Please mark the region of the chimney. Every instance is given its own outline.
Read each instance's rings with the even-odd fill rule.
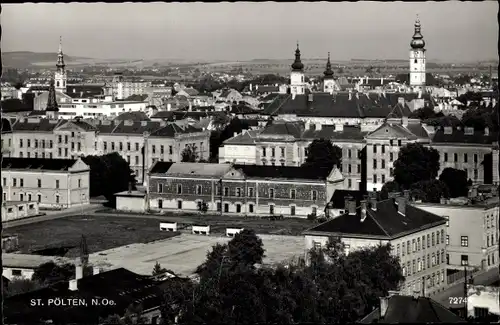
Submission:
[[[404,196],[400,196],[396,198],[396,200],[398,208],[398,212],[402,214],[403,215],[405,215],[406,211],[406,208],[407,200]]]
[[[317,131],[321,131],[322,127],[322,124],[321,123],[317,123],[315,126],[315,130]]]
[[[388,308],[389,302],[389,297],[381,297],[380,300],[380,318],[384,318],[386,314]]]
[[[489,127],[485,127],[484,132],[484,136],[489,136]]]
[[[77,280],[75,279],[73,279],[69,281],[69,290],[73,291],[77,291],[78,289]]]
[[[308,102],[311,103],[313,102],[313,95],[311,92],[308,96]]]
[[[362,200],[360,203],[361,207],[361,222],[364,222],[365,218],[366,220],[367,206],[367,202],[366,200]]]
[[[96,275],[100,273],[100,268],[98,266],[94,266],[93,269],[93,275]]]
[[[405,102],[405,101],[404,97],[399,97],[398,100],[398,104],[399,104],[404,106]]]
[[[76,265],[75,266],[76,270],[75,275],[76,280],[78,280],[82,278],[83,278],[83,266],[79,263]]]
[[[238,132],[234,132],[233,135],[233,137],[236,137],[238,134]]]
[[[356,203],[355,199],[351,196],[347,196],[346,198],[345,196],[345,207],[346,213],[347,211],[349,215],[356,215]]]

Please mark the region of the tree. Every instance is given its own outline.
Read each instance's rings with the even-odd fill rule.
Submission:
[[[37,282],[44,286],[49,286],[58,282],[63,281],[68,281],[75,277],[75,266],[71,264],[58,265],[51,261],[40,265],[39,267],[35,269],[32,279]]]
[[[394,180],[404,189],[409,189],[411,185],[420,181],[435,179],[440,167],[439,158],[439,154],[437,150],[433,148],[428,148],[418,143],[411,143],[401,149],[398,158],[394,164]]]
[[[388,199],[389,195],[389,193],[394,192],[400,192],[401,190],[400,186],[399,185],[396,181],[389,181],[384,184],[380,192],[380,198],[381,200],[385,200]]]
[[[90,168],[90,197],[105,196],[111,206],[115,206],[115,193],[127,190],[130,184],[132,185],[132,189],[135,189],[135,178],[130,168],[129,163],[125,160],[117,153],[113,152],[102,156],[90,156],[82,157],[82,159]]]
[[[342,157],[342,150],[338,146],[334,146],[329,140],[323,139],[316,139],[307,147],[307,157],[305,163],[302,165],[308,167],[326,168],[331,170],[334,165],[340,166]]]
[[[163,269],[157,260],[153,269],[152,274],[154,276],[158,275],[163,274],[168,271],[164,268]]]
[[[439,177],[439,180],[445,184],[449,190],[449,194],[451,198],[463,196],[467,196],[468,192],[468,187],[467,172],[464,170],[460,170],[452,168],[445,168]]]
[[[199,156],[197,152],[197,147],[193,144],[189,144],[191,145],[187,145],[181,154],[182,158],[181,162],[196,162],[196,161],[199,157]]]
[[[255,231],[250,229],[245,229],[240,232],[236,234],[233,238],[228,244],[228,256],[231,260],[235,262],[240,263],[246,266],[252,266],[258,263],[262,263],[263,258],[265,257],[264,253],[265,251],[263,247],[262,239],[256,235]]]
[[[414,198],[418,200],[422,200],[423,202],[436,203],[440,203],[441,198],[449,198],[449,190],[446,184],[439,180],[433,179],[425,180],[414,183],[411,187],[411,193]]]
[[[411,113],[409,117],[412,118],[417,118],[421,120],[425,120],[433,118],[443,117],[445,115],[441,112],[437,113],[429,106],[423,106],[425,107],[416,110]]]

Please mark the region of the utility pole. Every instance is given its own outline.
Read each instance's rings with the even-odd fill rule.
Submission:
[[[467,284],[468,280],[467,275],[467,266],[464,266],[464,296],[463,300],[464,304],[464,318],[466,319],[468,318],[467,299],[468,295]]]

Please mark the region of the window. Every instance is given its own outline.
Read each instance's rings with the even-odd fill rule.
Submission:
[[[42,195],[41,194],[37,194],[37,202],[40,203],[41,203],[42,199]]]
[[[275,157],[275,148],[271,148],[271,157]]]
[[[32,195],[30,194],[28,194],[28,201],[32,201]]]
[[[373,145],[373,153],[375,153],[376,155],[377,151],[377,145],[375,145],[377,144]]]
[[[269,212],[272,216],[274,213],[274,205],[269,205]]]
[[[385,154],[385,145],[383,145],[382,144],[381,149],[382,154]]]
[[[446,235],[446,245],[449,245],[449,235]]]
[[[78,188],[79,188],[83,187],[81,185],[81,179],[78,179]]]
[[[435,246],[435,234],[433,233],[431,234],[432,242],[432,246]]]
[[[478,162],[478,155],[476,154],[474,154],[473,159],[475,164],[479,163]]]
[[[440,237],[439,232],[436,232],[436,245],[439,245],[440,243]]]
[[[68,157],[68,148],[64,148],[65,156],[66,157]]]
[[[217,202],[216,204],[217,208],[217,211],[220,212],[222,211],[222,207],[221,202]]]
[[[357,164],[357,173],[359,174],[361,171],[361,165],[359,164]]]
[[[402,140],[398,140],[398,145],[400,148],[402,144]]]
[[[487,318],[489,315],[489,308],[478,307],[474,307],[474,317],[479,318]]]
[[[446,163],[448,160],[448,153],[444,153],[444,157],[443,158]]]
[[[280,148],[281,152],[281,156],[284,157],[285,155],[285,148],[283,147]]]
[[[135,151],[139,151],[139,143],[135,143]]]
[[[375,159],[373,159],[373,169],[377,169],[377,160]]]
[[[381,183],[384,184],[385,184],[385,174],[382,174],[381,177]]]
[[[410,276],[412,274],[411,269],[411,265],[409,260],[407,263],[407,268],[408,276]]]
[[[55,184],[57,185],[55,185],[56,189],[59,189],[60,183],[59,182],[61,181],[58,180],[57,179]]]
[[[468,157],[467,153],[464,153],[463,160],[464,163],[467,163],[468,161]]]
[[[12,276],[22,276],[22,270],[13,269],[12,272]]]
[[[427,268],[430,268],[431,267],[430,260],[430,254],[427,254]]]
[[[412,272],[413,274],[416,273],[416,268],[417,270],[416,266],[416,262],[414,258],[412,261]]]
[[[196,194],[198,195],[202,195],[202,185],[197,185],[196,188]]]
[[[156,152],[156,146],[154,145],[152,145],[152,153],[155,154]]]
[[[41,188],[42,187],[42,183],[41,179],[38,179],[37,182],[38,188]]]
[[[241,204],[236,204],[236,211],[237,213],[241,213]]]
[[[350,179],[348,179],[348,188],[352,188],[352,180]]]
[[[241,188],[236,188],[236,197],[241,197]]]
[[[173,153],[173,147],[171,146],[169,146],[169,154],[172,155]]]
[[[296,213],[296,207],[294,206],[290,206],[290,215],[294,216]]]
[[[253,187],[249,187],[248,190],[248,195],[249,197],[253,197],[254,195],[254,189]]]
[[[404,265],[402,268],[402,275],[405,276],[406,276],[406,268]]]
[[[160,145],[160,154],[164,154],[164,145]]]
[[[385,161],[383,158],[381,161],[381,168],[384,169],[385,169]]]
[[[68,135],[65,135],[65,144],[69,143],[68,142]]]
[[[13,178],[13,187],[16,187],[17,185],[17,179],[15,178]]]
[[[177,194],[182,194],[182,184],[177,184]]]
[[[158,193],[163,193],[163,184],[158,184]]]
[[[107,142],[103,142],[103,145],[104,151],[107,151]]]
[[[422,271],[422,265],[421,260],[419,257],[417,260],[417,270],[418,272]]]
[[[31,143],[30,139],[27,139],[27,147],[30,148],[31,147]]]
[[[347,150],[348,156],[348,158],[352,158],[352,153],[351,149],[349,149]]]
[[[349,174],[352,173],[351,164],[346,165],[348,166],[348,172]]]
[[[409,255],[411,253],[411,249],[410,242],[408,239],[407,244],[407,254]]]
[[[373,183],[376,184],[377,182],[377,176],[375,173],[373,176]]]
[[[417,239],[417,251],[420,251],[421,249],[421,243],[420,239],[421,241],[420,237],[418,238]]]
[[[24,201],[24,194],[22,193],[20,193],[20,201]]]
[[[20,139],[19,142],[19,147],[22,148],[23,148],[23,139]]]
[[[474,171],[474,177],[473,175],[474,180],[477,180],[478,178],[478,169],[474,169],[473,173]]]
[[[23,187],[24,185],[24,179],[22,178],[20,178],[20,187]]]
[[[425,236],[422,236],[422,249],[423,249],[427,248],[425,246]]]
[[[249,213],[253,213],[254,211],[254,205],[253,204],[249,204],[248,209],[249,207]]]
[[[262,156],[265,157],[266,157],[266,148],[262,148]]]
[[[296,199],[296,191],[295,189],[291,189],[290,192],[290,198],[292,199]]]
[[[274,189],[270,188],[272,189],[269,189],[269,198],[274,198],[275,196]]]
[[[432,260],[432,266],[435,266],[436,264],[436,254],[434,253],[432,253],[432,257],[431,262]]]
[[[224,196],[229,196],[229,188],[228,187],[224,187]]]
[[[311,194],[311,195],[313,201],[317,200],[317,191],[315,190],[313,190]]]
[[[468,247],[468,236],[461,236],[461,247]]]
[[[56,200],[56,204],[59,204],[60,202],[60,196],[58,195],[55,196]]]
[[[461,265],[463,266],[467,266],[468,264],[468,255],[461,255]]]
[[[182,200],[178,200],[177,203],[177,207],[178,209],[182,209]]]
[[[402,256],[405,256],[405,244],[403,241],[402,246]]]
[[[449,261],[449,254],[446,254],[446,264],[450,265],[448,264],[450,264]]]
[[[397,244],[396,255],[399,256],[400,254],[400,244]]]

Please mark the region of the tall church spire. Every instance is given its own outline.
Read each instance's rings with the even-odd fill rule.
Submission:
[[[56,71],[54,76],[55,82],[55,89],[59,92],[65,93],[67,89],[67,73],[65,69],[64,56],[62,49],[62,37],[60,36],[58,55],[56,66]]]
[[[410,46],[410,57],[409,55],[410,63],[410,78],[409,83],[413,91],[421,92],[425,91],[426,79],[426,57],[425,42],[421,33],[421,26],[420,21],[418,15],[417,16],[414,27],[414,34],[411,41]]]
[[[57,112],[59,111],[57,102],[56,97],[54,81],[55,80],[51,79],[49,88],[47,105],[46,108],[46,112]]]
[[[58,53],[58,58],[56,66],[59,69],[63,69],[65,68],[64,57],[62,49],[62,36],[60,36],[59,48]]]
[[[330,60],[330,52],[328,52],[328,57],[326,66],[326,70],[324,72],[325,79],[332,79],[334,74],[334,72],[333,72]]]
[[[412,38],[412,40],[410,44],[411,48],[416,49],[420,49],[425,47],[425,42],[421,33],[421,26],[420,21],[418,15],[417,16],[414,26],[414,34]]]

